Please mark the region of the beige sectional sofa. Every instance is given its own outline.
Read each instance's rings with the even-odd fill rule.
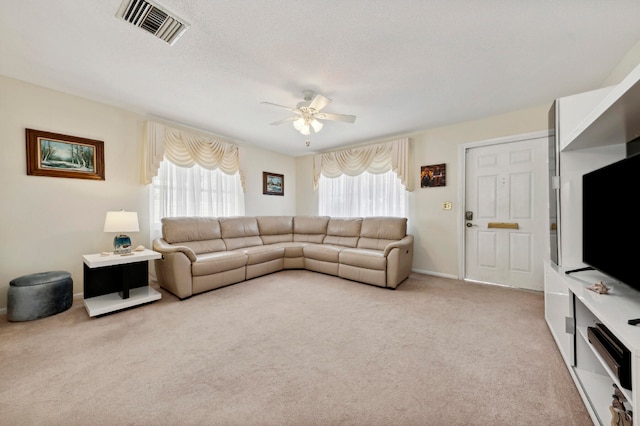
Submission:
[[[410,274],[413,255],[413,235],[407,235],[407,219],[393,217],[333,218],[325,216],[244,216],[221,218],[193,217],[162,218],[162,237],[153,241],[153,249],[161,253],[163,258],[154,261],[157,278],[160,286],[182,299],[196,294],[286,269],[305,269],[378,286],[394,289]]]

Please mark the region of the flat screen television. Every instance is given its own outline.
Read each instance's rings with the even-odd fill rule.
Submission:
[[[640,262],[638,246],[640,242],[640,211],[637,206],[637,202],[640,198],[640,154],[636,154],[583,175],[583,213],[582,218],[583,236],[583,262],[591,267],[616,280],[624,283],[640,291]]]

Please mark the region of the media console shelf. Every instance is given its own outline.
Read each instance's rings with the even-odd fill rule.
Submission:
[[[615,384],[622,392],[628,401],[627,408],[635,412],[640,406],[638,399],[640,392],[640,326],[628,325],[627,320],[640,317],[640,292],[607,277],[596,271],[582,271],[568,275],[564,269],[549,263],[545,267],[545,316],[570,372],[595,424],[609,425],[611,420],[610,408]],[[587,327],[594,327],[598,323],[604,324],[631,353],[632,390],[624,388],[617,376],[588,338]],[[611,289],[608,294],[599,294],[587,288],[590,286],[601,281]],[[638,425],[638,419],[634,418],[634,424]],[[565,327],[557,327],[560,323]]]
[[[544,275],[545,295],[545,319],[578,390],[595,424],[607,425],[611,424],[611,407],[615,383],[628,400],[628,408],[639,412],[633,416],[633,425],[640,426],[640,326],[629,325],[627,320],[640,318],[640,292],[603,275],[596,271],[581,271],[566,275],[566,271],[584,267],[582,260],[582,178],[584,174],[624,158],[626,154],[625,144],[640,135],[640,64],[617,85],[558,99],[554,102],[555,160],[552,178],[555,203],[550,203],[550,216],[558,221],[552,235],[557,237],[549,244],[558,261],[546,263]],[[615,373],[589,340],[588,327],[593,327],[598,323],[603,324],[631,353],[631,390],[622,387]],[[601,281],[611,289],[611,294],[599,294],[586,288]],[[613,227],[611,232],[624,232]]]

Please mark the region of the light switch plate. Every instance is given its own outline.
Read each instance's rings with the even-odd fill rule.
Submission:
[[[443,209],[446,210],[451,210],[452,208],[452,203],[447,201],[443,203]]]

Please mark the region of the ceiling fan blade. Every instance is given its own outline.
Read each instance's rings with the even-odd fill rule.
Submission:
[[[274,106],[278,107],[294,112],[298,112],[298,110],[296,109],[281,105],[269,102],[261,102],[261,104],[265,104]]]
[[[332,100],[322,95],[318,94],[317,94],[311,102],[309,106],[309,108],[313,108],[318,111],[319,111],[328,105]]]
[[[352,115],[334,114],[330,113],[319,113],[314,116],[318,119],[330,120],[335,121],[339,121],[349,123],[354,123],[356,118],[356,116]]]
[[[279,125],[288,122],[294,121],[299,118],[299,115],[294,115],[283,119],[269,124],[274,125]]]

